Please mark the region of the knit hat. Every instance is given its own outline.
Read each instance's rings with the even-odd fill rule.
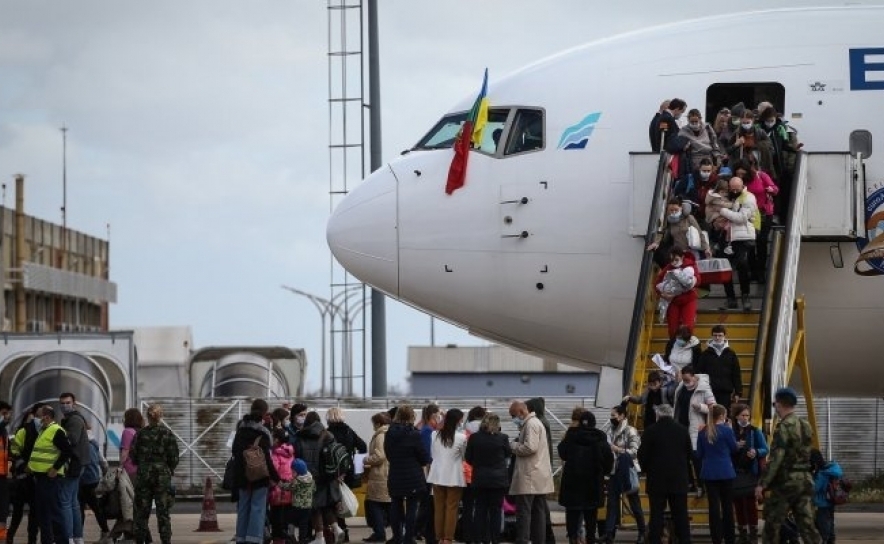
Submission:
[[[308,472],[308,468],[306,464],[303,459],[297,458],[291,462],[291,468],[300,476],[304,475]]]

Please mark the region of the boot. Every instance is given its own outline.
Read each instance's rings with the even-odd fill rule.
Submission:
[[[732,297],[728,297],[727,300],[726,304],[723,305],[719,307],[719,310],[727,310],[736,309],[738,308],[738,304],[736,298]]]
[[[750,526],[749,529],[749,542],[752,544],[757,544],[758,542],[758,527],[756,526]]]
[[[737,544],[749,544],[748,528],[743,526],[738,528],[739,533],[737,541]]]
[[[743,311],[748,312],[752,310],[752,304],[749,298],[749,294],[743,294],[742,297],[742,303]]]

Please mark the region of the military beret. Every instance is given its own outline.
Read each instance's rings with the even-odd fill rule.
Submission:
[[[775,393],[774,397],[776,401],[785,401],[789,403],[794,406],[798,402],[796,393],[793,388],[788,387],[784,387],[778,389]]]

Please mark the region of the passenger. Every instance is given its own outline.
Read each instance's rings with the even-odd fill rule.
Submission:
[[[761,225],[761,219],[754,195],[745,189],[744,180],[738,176],[734,176],[729,181],[729,197],[731,201],[731,208],[725,208],[720,211],[723,217],[728,220],[731,252],[727,257],[733,269],[737,272],[741,291],[743,311],[751,311],[752,305],[749,299],[750,287],[749,252],[753,250],[757,232]],[[738,307],[732,280],[724,285],[728,303],[721,310],[734,309]]]
[[[509,492],[516,504],[517,512],[516,544],[521,544],[546,542],[546,513],[548,509],[546,505],[546,496],[554,491],[549,448],[546,429],[534,412],[529,412],[526,402],[514,401],[508,411],[520,433],[510,444],[515,460]]]
[[[719,148],[723,150],[727,148],[729,142],[735,128],[731,123],[731,112],[729,108],[723,107],[718,112],[714,123],[713,128],[718,140]]]
[[[352,461],[357,453],[364,454],[367,452],[367,445],[344,420],[344,413],[342,409],[338,407],[332,407],[327,410],[326,418],[327,429],[334,437],[336,441],[344,446],[348,453],[351,460],[350,469],[344,477],[344,484],[353,489],[357,488],[361,486],[361,475],[355,475],[354,470],[355,465]],[[345,541],[349,542],[349,532],[345,518],[339,516],[337,520],[338,526],[344,530],[344,537]]]
[[[675,367],[676,371],[675,376],[680,378],[680,373],[683,368],[691,364],[695,367],[699,360],[701,352],[700,343],[697,337],[692,334],[692,328],[688,326],[682,325],[677,329],[676,333],[667,343],[664,354],[664,360]]]
[[[384,451],[389,464],[388,490],[391,498],[390,517],[390,524],[392,531],[391,544],[415,544],[415,523],[418,505],[428,492],[424,469],[431,462],[428,451],[423,446],[420,432],[414,427],[415,417],[413,409],[407,405],[399,405],[384,441]]]
[[[172,477],[179,461],[179,452],[177,440],[167,426],[162,425],[163,411],[159,404],[152,404],[147,411],[148,425],[138,431],[132,453],[133,459],[138,466],[138,470],[134,484],[134,520],[136,543],[140,544],[146,542],[148,531],[148,520],[153,503],[156,507],[156,514],[158,530],[162,544],[172,544],[172,530],[170,511],[174,503],[174,492],[172,486]],[[249,503],[249,496],[255,497],[258,482],[252,482],[250,491],[239,488],[239,503]],[[266,510],[266,487],[265,485],[260,511],[261,537],[263,537],[263,527]],[[255,402],[262,402],[265,414],[268,406],[263,400],[257,399],[253,404],[253,415]],[[271,467],[271,477],[276,476]],[[234,437],[234,448],[238,444]]]
[[[720,163],[726,156],[719,146],[718,140],[711,126],[703,122],[701,112],[697,109],[692,109],[688,114],[688,124],[679,131],[679,135],[688,139],[690,143],[687,152],[690,158],[690,167],[691,171],[699,170],[701,159],[709,159],[715,164]]]
[[[289,433],[290,441],[293,445],[298,432],[303,428],[307,413],[308,413],[308,408],[306,404],[300,403],[295,403],[291,408],[289,422]]]
[[[432,493],[432,484],[426,483],[426,493],[419,502],[419,507],[416,520],[416,538],[423,538],[427,544],[436,544],[438,538],[435,533],[434,510],[434,499]],[[437,404],[431,403],[423,408],[421,421],[418,427],[424,448],[432,462],[431,448],[432,444],[432,434],[441,427],[444,415]]]
[[[458,430],[464,416],[460,409],[451,409],[446,412],[442,428],[433,433],[431,455],[433,460],[426,481],[433,485],[435,533],[440,544],[451,544],[454,540],[454,534],[457,520],[458,508],[465,484],[463,465],[466,436]]]
[[[815,543],[820,541],[819,535],[814,526],[813,499],[813,480],[810,473],[810,453],[813,441],[813,429],[807,421],[796,414],[797,394],[790,388],[779,388],[775,394],[774,408],[780,420],[774,432],[769,460],[755,493],[758,500],[763,501],[765,489],[771,492],[764,503],[764,515],[763,542],[780,543],[780,529],[791,511],[803,542]]]
[[[629,403],[638,404],[643,406],[643,416],[642,420],[645,431],[656,422],[656,408],[660,405],[666,403],[666,401],[663,390],[663,377],[660,371],[654,370],[649,373],[645,389],[640,396],[633,396],[627,395],[623,397],[623,403]],[[580,413],[575,408],[575,413],[578,417],[578,424],[580,415],[586,411],[580,407]]]
[[[572,411],[571,417],[569,425],[569,428],[575,427],[579,425],[580,416],[587,410],[581,406],[576,406]]]
[[[702,218],[705,216],[705,201],[709,191],[715,188],[718,181],[718,175],[711,159],[704,158],[700,160],[698,169],[694,172],[694,176],[697,181],[698,188],[697,193],[697,209],[696,216]]]
[[[772,171],[772,144],[766,133],[756,125],[754,113],[750,110],[744,110],[740,118],[740,125],[731,138],[727,150],[731,162],[741,159],[748,159],[749,155],[754,155],[763,169],[767,171]]]
[[[740,401],[742,394],[742,374],[739,360],[734,350],[730,348],[726,335],[726,328],[719,323],[711,328],[712,337],[694,369],[699,374],[708,374],[711,390],[717,402],[729,410],[732,403]]]
[[[652,121],[651,130],[655,135],[652,139],[652,151],[659,153],[661,148],[671,152],[674,139],[678,134],[680,128],[677,122],[681,117],[687,108],[687,104],[683,99],[675,98],[669,101],[668,107],[661,112],[655,125]]]
[[[726,422],[728,411],[724,406],[716,404],[709,410],[707,426],[698,434],[698,456],[701,460],[701,476],[706,488],[708,501],[709,524],[713,544],[735,544],[733,501],[733,483],[736,476],[731,457],[737,453],[738,449],[733,430]]]
[[[625,494],[637,525],[638,533],[637,543],[641,544],[645,541],[646,527],[642,507],[637,490],[631,488],[629,482],[629,469],[636,469],[635,462],[640,442],[638,431],[628,424],[626,407],[622,404],[612,408],[608,431],[608,438],[615,461],[607,487],[607,505],[617,505],[607,509],[606,514],[604,543],[609,544],[614,540],[616,528],[620,525],[620,504],[621,496]]]
[[[529,411],[534,413],[545,429],[547,441],[548,457],[550,464],[552,470],[552,460],[554,452],[552,441],[552,432],[550,423],[546,417],[545,400],[543,397],[534,397],[526,401],[526,405]],[[555,537],[548,503],[544,501],[545,514],[546,536],[545,544],[555,544]]]
[[[273,544],[283,544],[287,536],[289,520],[293,515],[292,508],[292,493],[286,484],[290,485],[293,478],[292,463],[294,459],[294,449],[288,442],[287,432],[280,426],[272,431],[273,443],[270,454],[273,465],[279,477],[278,482],[270,488],[269,499],[269,517]]]
[[[715,404],[715,398],[711,390],[707,374],[697,374],[691,364],[682,369],[681,375],[682,381],[676,389],[673,406],[675,420],[686,427],[690,433],[692,447],[695,453],[697,449],[697,438],[701,425],[704,425],[711,406]],[[694,469],[690,474],[690,491],[700,494],[701,490],[697,487],[695,477],[699,477],[700,471],[700,460],[695,455],[691,457]]]
[[[138,467],[131,454],[134,446],[135,437],[137,433],[144,425],[144,419],[141,411],[137,408],[129,408],[124,413],[124,428],[121,435],[120,456],[120,464],[126,473],[132,487],[136,479]],[[119,521],[114,527],[115,531],[118,527],[122,532],[122,538],[127,539],[134,540],[134,522],[130,528],[126,525],[119,525]],[[149,530],[146,538],[146,542],[152,542],[152,537]]]
[[[724,254],[723,251],[729,244],[729,223],[725,217],[721,214],[721,210],[725,208],[730,208],[732,204],[728,196],[729,182],[730,177],[721,177],[713,188],[706,194],[704,211],[706,224],[708,228],[712,254],[716,256]]]
[[[748,162],[739,162],[733,166],[736,175],[744,180],[747,190],[752,193],[756,200],[761,216],[761,228],[757,231],[754,248],[749,252],[749,259],[751,280],[764,285],[766,276],[768,255],[768,240],[775,210],[774,203],[774,197],[779,193],[779,188],[767,173],[759,169],[753,156]]]
[[[292,505],[293,515],[291,520],[293,525],[298,528],[298,538],[297,542],[306,543],[310,541],[310,520],[314,494],[316,489],[316,485],[306,464],[301,458],[292,460],[293,480],[287,484],[281,484],[292,492]]]
[[[14,436],[10,443],[10,452],[13,463],[13,473],[12,514],[8,527],[7,542],[13,541],[24,515],[24,505],[28,504],[29,512],[34,512],[28,516],[27,529],[27,542],[36,544],[39,529],[36,513],[37,509],[34,499],[34,478],[26,469],[36,440],[39,432],[38,427],[40,422],[38,413],[44,404],[38,401],[21,418]]]
[[[305,461],[316,485],[313,501],[312,524],[314,532],[314,539],[311,544],[324,544],[324,531],[327,527],[333,534],[335,541],[339,544],[343,541],[344,531],[337,523],[337,514],[335,506],[341,500],[340,491],[337,485],[332,485],[336,477],[325,474],[323,459],[323,450],[334,441],[334,436],[325,429],[317,412],[311,410],[305,417],[303,427],[296,436],[295,443],[295,451],[297,456]]]
[[[568,429],[558,446],[558,453],[563,464],[561,484],[558,503],[566,509],[566,529],[570,544],[579,544],[587,540],[581,538],[581,524],[585,529],[585,533],[591,542],[596,530],[598,508],[604,504],[604,477],[613,470],[614,458],[605,433],[596,428],[596,418],[592,412],[584,411],[580,416],[577,426]]]
[[[502,515],[503,501],[508,487],[508,463],[512,454],[508,436],[500,432],[500,418],[496,414],[488,412],[483,418],[478,432],[473,434],[468,441],[465,453],[465,459],[473,468],[473,485],[476,495],[476,525],[474,532],[477,538],[474,542],[497,544],[501,541],[500,535],[503,522]]]
[[[59,397],[59,408],[63,415],[61,425],[64,429],[73,451],[73,458],[58,483],[61,521],[63,525],[63,534],[76,540],[83,538],[83,529],[79,501],[79,482],[83,463],[88,461],[90,457],[90,449],[87,428],[87,423],[83,415],[79,411],[74,393],[64,392]]]
[[[389,514],[391,500],[387,486],[389,471],[389,463],[384,452],[385,439],[390,425],[390,416],[383,411],[371,417],[374,433],[369,444],[368,455],[364,461],[364,466],[367,473],[367,484],[365,504],[366,523],[373,532],[362,541],[382,543],[386,542],[386,520]]]
[[[669,264],[659,272],[655,283],[655,287],[660,297],[658,304],[658,310],[662,322],[664,316],[668,327],[669,338],[674,338],[680,326],[684,325],[692,329],[696,321],[697,305],[698,297],[696,287],[699,277],[699,272],[693,259],[693,255],[674,246],[670,252],[671,259]]]
[[[828,492],[829,485],[832,479],[843,478],[843,472],[841,467],[835,460],[826,462],[820,450],[812,449],[810,458],[814,480],[814,504],[816,508],[815,526],[821,537],[821,544],[835,544],[835,505],[830,499]]]
[[[637,454],[638,460],[646,476],[646,490],[649,500],[650,511],[648,544],[662,544],[665,511],[668,504],[676,539],[681,544],[690,544],[690,528],[687,504],[688,481],[690,473],[689,460],[694,454],[688,429],[674,421],[672,405],[664,404],[657,407],[657,423],[651,428],[645,429]]]
[[[649,135],[651,150],[659,153],[660,141],[659,125],[662,114],[669,108],[670,100],[667,99],[662,102],[658,110],[653,117],[649,126]]]
[[[700,249],[707,258],[712,256],[708,243],[701,233],[700,225],[692,215],[684,213],[681,201],[677,199],[671,199],[667,202],[666,215],[666,221],[662,232],[657,233],[654,241],[647,246],[647,251],[654,251],[654,260],[661,269],[669,263],[671,248],[678,248],[684,251],[690,250],[688,239],[688,232],[690,227],[694,227],[699,235]]]
[[[463,461],[463,468],[465,485],[461,499],[461,515],[458,525],[461,529],[458,540],[466,542],[477,542],[478,538],[475,532],[476,523],[475,516],[475,494],[472,485],[472,467],[467,461]],[[463,431],[468,442],[472,435],[478,432],[482,419],[486,412],[485,408],[481,406],[474,406],[467,414]]]
[[[795,133],[777,113],[773,106],[760,110],[760,127],[770,138],[772,146],[772,162],[773,168],[771,173],[780,187],[790,187],[792,178],[795,159],[795,155],[802,145],[796,143],[794,137]],[[778,208],[778,212],[785,215],[785,208],[788,204],[787,200],[780,199]]]
[[[733,463],[736,473],[734,484],[734,506],[739,534],[739,544],[758,543],[758,509],[754,491],[761,473],[761,462],[768,454],[768,447],[763,434],[760,430],[751,425],[749,407],[745,404],[735,404],[732,408],[732,425],[739,450],[733,457]]]
[[[113,541],[109,537],[110,530],[101,504],[96,494],[96,488],[109,467],[108,463],[100,451],[98,443],[92,433],[91,427],[87,425],[87,430],[90,449],[90,455],[88,463],[84,463],[83,470],[81,474],[78,501],[80,505],[80,511],[81,523],[85,526],[85,509],[87,505],[92,512],[101,531],[101,537],[97,544],[107,544]],[[4,406],[0,402],[0,414]]]

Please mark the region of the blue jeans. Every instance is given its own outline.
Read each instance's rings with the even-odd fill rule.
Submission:
[[[392,533],[392,539],[393,544],[414,544],[415,540],[415,527],[418,505],[430,496],[423,492],[416,492],[406,496],[391,496],[391,501],[389,517]]]
[[[377,540],[386,541],[386,526],[390,503],[381,502],[370,500],[364,500],[366,523],[372,530],[371,537]]]
[[[257,544],[264,544],[264,530],[267,507],[268,487],[259,487],[257,488],[239,488],[238,493],[236,529],[236,541]]]
[[[63,542],[68,539],[73,538],[83,538],[83,526],[78,497],[79,491],[79,476],[73,477],[64,476],[58,478],[58,495],[60,522],[63,534],[61,540]]]
[[[820,507],[818,506],[816,511],[815,522],[817,530],[820,534],[822,544],[829,544],[833,542],[835,537],[834,530],[834,507]]]

